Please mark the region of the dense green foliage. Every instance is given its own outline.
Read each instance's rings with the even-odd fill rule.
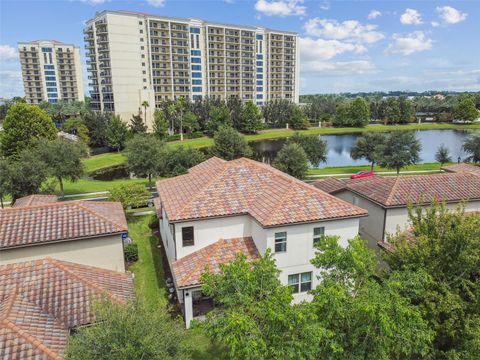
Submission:
[[[354,100],[355,101],[342,103],[340,104],[333,122],[334,126],[341,127],[363,127],[367,125],[369,121],[370,117],[368,105],[366,101],[362,98],[359,97]]]
[[[241,131],[245,133],[255,133],[263,128],[261,120],[261,113],[258,107],[252,101],[248,101],[243,108],[241,115],[240,123]],[[234,123],[235,125],[235,120]]]
[[[2,154],[7,157],[12,156],[16,156],[22,150],[32,147],[38,139],[54,140],[57,136],[57,131],[53,122],[49,115],[43,110],[36,106],[30,105],[23,103],[16,103],[10,107],[3,122],[3,130],[0,134],[0,144]]]
[[[144,185],[138,184],[132,183],[134,184],[123,184],[119,186],[113,188],[109,190],[109,201],[121,202],[123,209],[142,207],[146,205],[148,200],[151,196],[150,192],[146,189]]]
[[[472,121],[477,119],[480,115],[479,111],[476,108],[474,98],[470,96],[464,96],[459,102],[454,111],[455,118],[460,120],[467,121]]]
[[[307,304],[291,305],[293,299],[290,287],[282,286],[278,278],[279,272],[269,251],[252,263],[248,262],[243,254],[238,254],[233,262],[227,265],[220,265],[220,274],[214,274],[206,271],[202,276],[201,280],[203,292],[214,299],[217,305],[214,310],[207,314],[206,321],[201,324],[207,335],[215,341],[227,345],[229,358],[234,359],[317,359],[318,345],[326,335],[317,323],[315,314],[309,310]]]
[[[422,287],[413,282],[404,294],[408,301],[418,308],[434,334],[430,357],[436,359],[477,359],[480,352],[480,281],[479,275],[480,253],[480,215],[466,215],[461,207],[456,211],[448,211],[443,204],[426,210],[412,209],[410,215],[413,233],[409,235],[401,234],[389,240],[395,247],[395,251],[385,254],[384,258],[392,274],[416,274],[423,283]],[[413,235],[414,241],[410,240]]]
[[[205,126],[207,134],[212,135],[218,131],[223,127],[230,127],[233,125],[229,109],[225,104],[221,106],[212,108],[209,113],[207,122],[206,122]]]
[[[176,359],[181,360],[191,358],[192,349],[188,342],[188,337],[182,322],[178,319],[173,319],[165,307],[159,306],[152,309],[139,302],[125,305],[109,303],[105,300],[95,305],[94,310],[97,322],[93,325],[79,328],[69,339],[65,359],[70,360],[81,360],[102,359],[106,360],[149,359],[153,360]]]
[[[230,127],[222,127],[214,134],[214,145],[210,150],[212,155],[222,158],[226,160],[232,160],[241,157],[249,157],[252,155],[252,151],[245,138],[239,133],[234,129]]]
[[[284,145],[277,155],[272,165],[281,171],[299,179],[305,178],[308,168],[308,157],[305,151],[299,144],[295,143],[290,143]]]
[[[119,116],[112,116],[108,122],[106,130],[106,145],[113,149],[119,151],[124,148],[129,136],[129,130],[126,124],[121,120]]]
[[[381,155],[381,150],[384,144],[386,139],[384,134],[380,133],[365,133],[357,139],[354,145],[351,150],[351,157],[356,160],[363,158],[367,160],[371,163],[371,170],[373,170],[375,164],[379,159]]]
[[[143,119],[142,119],[141,115],[133,115],[131,121],[130,119],[129,129],[131,133],[131,134],[135,135],[136,134],[145,134],[147,131],[147,126]]]
[[[467,160],[476,163],[480,163],[480,134],[473,134],[465,141],[463,145],[463,149],[468,155]]]
[[[161,140],[165,140],[168,136],[169,125],[167,120],[163,111],[156,109],[154,113],[154,118],[153,131],[154,135],[160,139]]]
[[[313,136],[303,135],[299,133],[295,133],[294,135],[287,139],[287,143],[295,143],[301,146],[305,152],[307,156],[309,161],[314,167],[318,167],[321,162],[326,162],[327,158],[327,143],[318,136]]]
[[[413,132],[391,132],[386,138],[384,143],[379,150],[380,153],[378,161],[379,165],[383,167],[396,169],[398,175],[401,168],[410,165],[415,164],[421,160],[419,156],[421,148],[421,144]]]
[[[112,115],[108,113],[94,112],[89,112],[82,117],[82,119],[84,124],[87,128],[89,130],[90,144],[91,147],[102,147],[107,145],[106,139],[106,135],[107,125]]]
[[[159,176],[175,176],[180,175],[186,173],[188,169],[202,162],[205,158],[204,154],[197,149],[190,147],[179,146],[174,148],[164,148],[161,161],[162,161],[161,168],[159,172]]]
[[[64,190],[63,180],[67,178],[70,182],[74,182],[80,179],[84,174],[84,168],[81,159],[88,155],[88,150],[84,144],[58,139],[48,141],[40,141],[36,147],[37,152],[40,157],[45,163],[48,169],[48,174],[58,180],[60,187],[60,193],[63,198]]]
[[[137,134],[127,142],[125,150],[127,168],[137,176],[142,177],[147,177],[151,187],[152,184],[152,177],[160,173],[162,165],[162,154],[164,150],[164,143],[154,136],[145,134],[143,135]]]
[[[441,144],[437,149],[435,156],[435,160],[439,163],[441,168],[444,165],[442,164],[448,163],[452,161],[448,148],[443,144]]]

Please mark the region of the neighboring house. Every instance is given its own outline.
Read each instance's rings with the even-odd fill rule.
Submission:
[[[331,178],[313,183],[314,186],[335,196],[367,210],[369,215],[360,220],[360,235],[369,242],[370,248],[377,248],[378,242],[388,240],[388,235],[394,234],[399,230],[405,230],[408,226],[408,204],[415,204],[429,207],[433,201],[444,202],[448,208],[453,209],[463,202],[467,201],[465,210],[469,212],[474,211],[480,211],[480,177],[470,172],[462,172],[460,173],[447,173],[441,174],[387,177],[377,176],[356,180],[352,179],[342,180]]]
[[[35,359],[50,360],[63,358],[69,333],[77,327],[92,324],[94,320],[91,307],[93,300],[99,300],[105,296],[114,303],[124,303],[135,298],[131,273],[113,271],[46,258],[44,259],[0,266],[0,358],[4,360],[24,360]]]
[[[279,269],[281,282],[292,286],[295,302],[311,298],[307,292],[318,284],[318,271],[310,262],[315,253],[314,243],[325,234],[339,236],[340,243],[345,246],[348,240],[358,235],[359,219],[367,215],[366,211],[325,193],[268,165],[244,158],[227,161],[214,157],[188,170],[188,174],[159,181],[157,185],[159,196],[155,202],[160,224],[160,231],[180,303],[184,303],[184,311],[187,328],[195,314],[193,304],[196,300],[201,298],[200,277],[206,266],[212,271],[218,271],[220,264],[230,262],[238,252],[244,253],[250,261],[265,253],[267,248],[271,249]]]
[[[0,209],[0,265],[38,259],[48,256],[61,260],[123,272],[125,271],[122,238],[127,234],[127,224],[124,212],[120,203],[106,202],[68,201],[37,205]]]
[[[36,195],[31,195],[19,198],[15,200],[15,203],[11,206],[14,208],[41,205],[45,204],[54,203],[58,201],[58,197],[55,195],[42,195],[34,194]]]
[[[458,164],[450,165],[442,167],[442,170],[449,173],[471,173],[480,176],[480,166],[473,165],[471,164],[462,163]]]

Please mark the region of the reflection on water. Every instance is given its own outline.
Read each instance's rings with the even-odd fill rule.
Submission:
[[[456,161],[459,156],[462,158],[466,156],[462,149],[462,145],[465,139],[469,136],[470,132],[466,130],[423,130],[421,131],[416,131],[416,136],[420,140],[422,147],[420,156],[423,163],[435,162],[435,154],[439,145],[443,143],[449,149],[452,160]],[[353,160],[350,156],[350,152],[356,140],[361,134],[354,134],[332,135],[322,135],[321,138],[327,141],[327,162],[320,164],[320,167],[331,166],[339,166],[362,165],[369,164],[365,159]],[[253,149],[255,159],[264,162],[271,163],[287,139],[274,139],[272,140],[263,140],[250,143]]]

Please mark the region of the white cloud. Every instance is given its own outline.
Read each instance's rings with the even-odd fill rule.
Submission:
[[[23,84],[22,80],[21,71],[17,70],[0,70],[0,77],[3,81],[0,81],[0,97],[9,98],[16,96],[24,96]]]
[[[327,1],[323,1],[322,5],[321,3],[319,7],[321,8],[319,9],[325,10],[329,10],[331,7],[330,3]]]
[[[318,61],[306,62],[302,68],[302,72],[307,73],[321,74],[323,76],[357,75],[361,74],[370,73],[374,72],[376,68],[374,64],[367,60],[355,60],[351,61],[340,61],[336,62],[322,61]]]
[[[376,10],[371,10],[367,17],[369,19],[376,19],[376,18],[381,16],[383,14],[380,11]]]
[[[440,24],[436,21],[432,21],[431,23],[432,27],[438,27],[439,25]]]
[[[301,5],[303,2],[303,0],[271,0],[273,1],[265,0],[258,0],[255,4],[255,10],[265,15],[270,16],[281,16],[281,17],[294,15],[299,16],[305,14],[306,7]]]
[[[382,39],[385,37],[383,33],[379,32],[376,25],[362,25],[358,20],[349,20],[339,23],[338,21],[326,19],[315,18],[307,21],[304,26],[307,34],[311,36],[320,37],[336,40],[343,40],[351,42],[373,43]]]
[[[452,7],[448,6],[444,6],[440,7],[437,7],[436,10],[439,15],[439,16],[443,21],[444,22],[448,24],[455,24],[464,21],[467,17],[468,13],[463,13],[456,9]]]
[[[165,1],[167,0],[147,0],[147,3],[152,6],[155,7],[163,7],[165,5]]]
[[[17,50],[13,47],[9,45],[0,45],[0,60],[9,60],[18,59],[18,55]]]
[[[302,63],[302,67],[304,61],[327,60],[344,53],[350,52],[358,54],[366,52],[368,50],[362,45],[343,42],[336,40],[313,39],[309,38],[300,38],[300,48]]]
[[[400,20],[401,23],[407,25],[418,25],[422,24],[422,20],[421,15],[417,10],[413,9],[407,8],[403,14],[401,15]]]
[[[80,0],[81,2],[90,4],[91,5],[99,5],[104,3],[110,0]]]
[[[426,51],[432,48],[433,41],[426,36],[422,31],[417,31],[403,36],[399,34],[393,34],[393,42],[387,47],[386,52],[388,54],[394,54],[409,55],[416,52]]]

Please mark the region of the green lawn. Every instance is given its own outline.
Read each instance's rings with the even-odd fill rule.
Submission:
[[[359,165],[355,166],[328,167],[324,168],[313,168],[308,170],[308,175],[318,175],[341,174],[352,174],[362,170],[370,170],[370,165]],[[407,166],[400,171],[409,171],[432,170],[436,170],[440,171],[440,163],[425,163],[423,164],[418,164]],[[396,170],[391,169],[383,168],[378,166],[374,166],[374,172],[381,172],[386,171],[391,172]],[[443,166],[448,165],[447,163]]]
[[[139,256],[139,260],[128,268],[135,275],[134,282],[137,298],[146,301],[147,306],[157,307],[158,306],[167,306],[168,302],[166,297],[167,293],[165,285],[165,275],[163,269],[162,258],[157,247],[159,239],[152,235],[152,230],[147,226],[153,216],[129,216],[128,217],[128,227],[129,235],[138,246]],[[202,332],[199,328],[188,330],[188,337],[195,350],[193,358],[199,360],[219,359],[223,358],[221,349],[214,345],[210,341]]]
[[[86,193],[93,192],[108,191],[114,187],[117,186],[129,183],[138,183],[147,185],[149,180],[143,179],[121,179],[109,181],[91,180],[85,179],[81,179],[75,182],[65,181],[64,182],[65,195]],[[57,194],[59,194],[59,190],[57,185]]]
[[[476,129],[480,130],[480,124],[454,125],[456,124],[410,124],[408,125],[369,125],[364,128],[311,128],[307,130],[303,130],[297,131],[303,134],[309,135],[322,134],[327,135],[366,132],[378,132],[406,130],[421,130],[444,129]],[[95,155],[83,161],[88,173],[97,170],[108,167],[122,164],[125,160],[124,154],[119,153],[105,153],[107,154]],[[269,139],[282,138],[290,136],[294,134],[297,130],[277,129],[265,130],[253,135],[245,135],[248,142]],[[166,145],[170,147],[189,146],[196,148],[205,148],[213,145],[213,139],[205,137],[194,139],[189,139],[182,141],[170,142]]]
[[[125,162],[125,156],[121,153],[107,153],[103,154],[95,155],[83,160],[83,163],[85,167],[86,172],[89,173],[105,168],[121,164]]]

